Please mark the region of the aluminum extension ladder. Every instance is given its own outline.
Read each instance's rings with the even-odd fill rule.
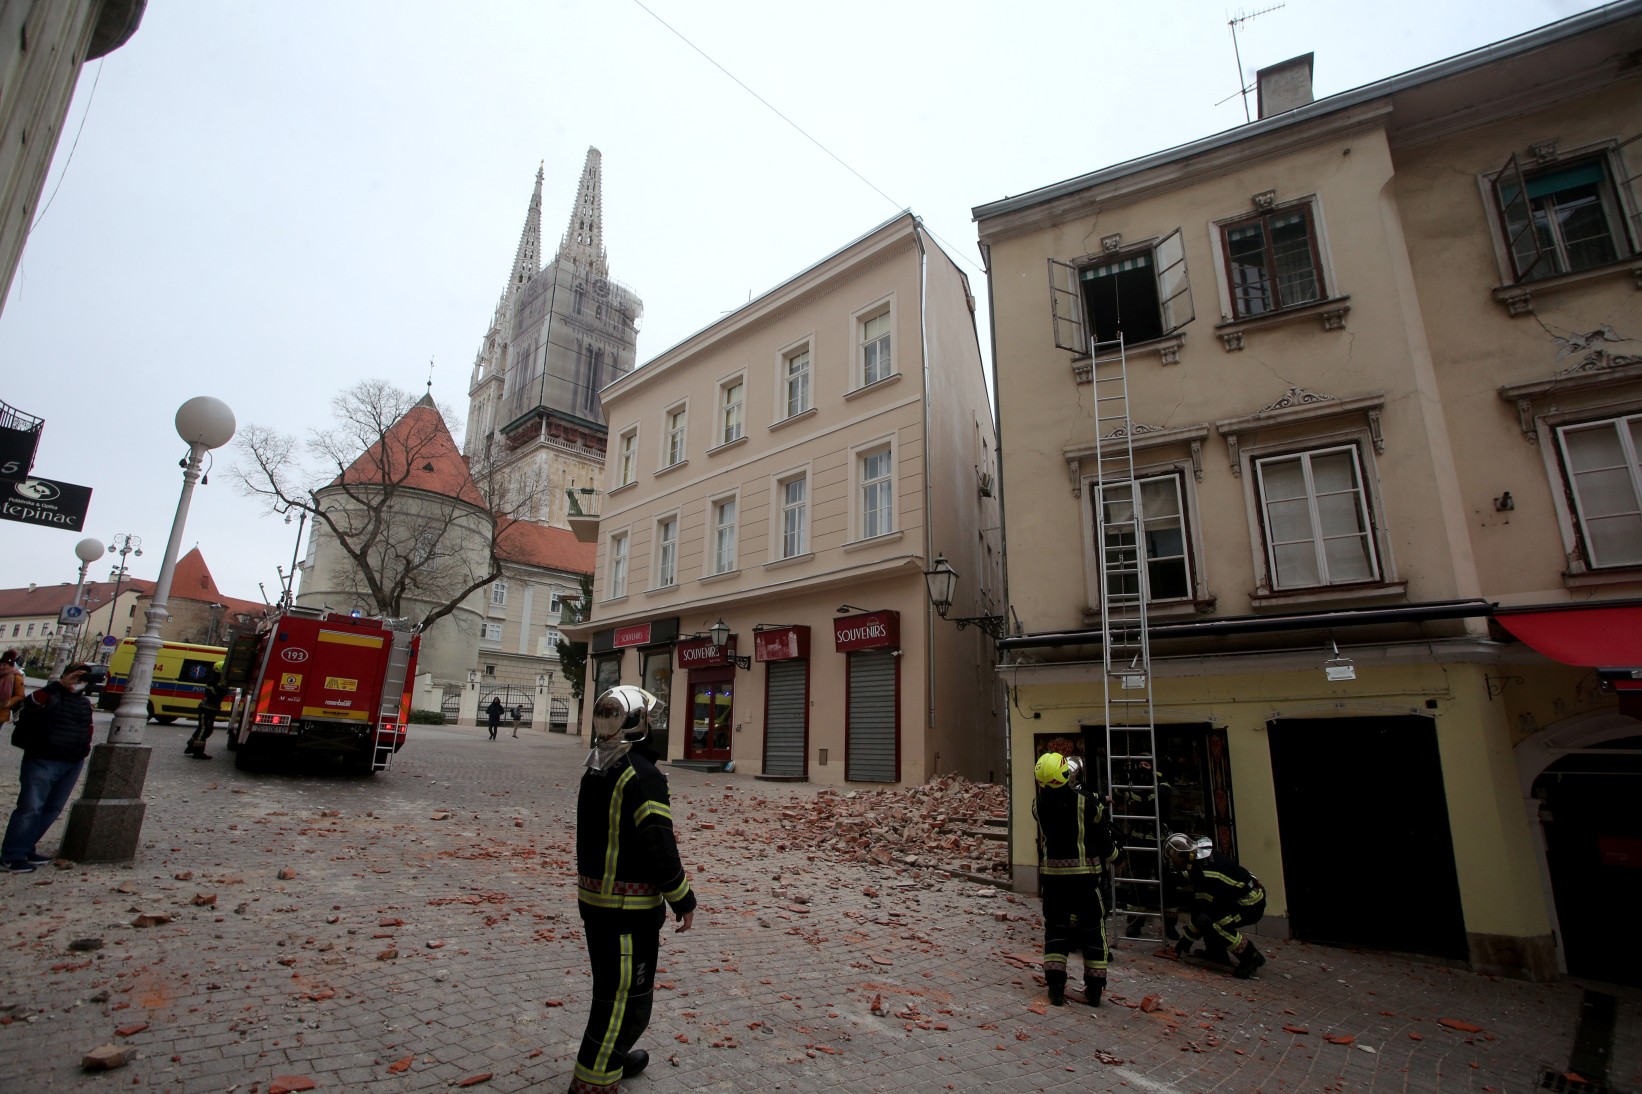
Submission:
[[[1111,871],[1114,912],[1123,922],[1119,937],[1161,939],[1165,912],[1163,846],[1164,832],[1160,806],[1148,623],[1144,517],[1140,484],[1135,477],[1125,347],[1121,334],[1115,342],[1091,342],[1091,372],[1096,434],[1095,508],[1099,567],[1107,787],[1112,799],[1111,819],[1121,852]]]
[[[392,642],[382,687],[377,722],[379,727],[384,721],[398,723],[405,681],[410,661],[412,640],[415,633],[415,627],[401,628],[396,620],[384,621],[392,634]],[[384,740],[381,732],[375,734],[372,762],[372,771],[387,770],[395,753],[392,739]]]

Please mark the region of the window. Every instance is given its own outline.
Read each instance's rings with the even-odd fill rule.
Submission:
[[[1142,527],[1138,532],[1144,538],[1148,602],[1183,600],[1194,596],[1187,545],[1188,536],[1179,475],[1170,474],[1137,479],[1132,487],[1127,484],[1106,487],[1102,518],[1096,529],[1097,538],[1104,530],[1108,574],[1107,583],[1110,596],[1133,595],[1139,593],[1134,568],[1136,560],[1136,534],[1133,488],[1139,488]],[[1114,567],[1123,572],[1110,573]]]
[[[721,427],[720,444],[728,444],[743,437],[743,395],[744,385],[742,380],[738,379],[724,385],[721,390]]]
[[[1278,590],[1377,580],[1379,575],[1367,498],[1356,447],[1350,445],[1255,461],[1271,585]]]
[[[1506,242],[1513,280],[1519,283],[1609,265],[1635,252],[1625,233],[1624,217],[1614,182],[1610,160],[1606,154],[1555,162],[1539,169],[1524,171],[1514,154],[1493,178],[1494,196]]]
[[[25,637],[34,635],[36,623],[28,623],[26,627]]]
[[[624,433],[620,436],[619,457],[619,485],[626,486],[636,481],[637,432],[635,428]]]
[[[714,503],[712,508],[713,548],[713,573],[718,574],[727,573],[736,569],[736,519],[737,503],[735,498],[729,498]]]
[[[484,623],[482,626],[482,640],[490,642],[500,642],[502,638],[502,624],[498,623]]]
[[[683,462],[685,458],[686,430],[686,408],[681,406],[667,412],[666,417],[666,445],[664,466],[673,466]]]
[[[560,589],[554,588],[549,591],[549,605],[548,610],[551,615],[558,616],[562,612],[563,594]]]
[[[676,567],[678,536],[678,522],[676,516],[659,522],[656,531],[656,586],[660,588],[676,585]]]
[[[866,386],[887,378],[892,370],[891,335],[890,326],[891,314],[888,308],[862,321],[860,338],[862,371],[861,384]]]
[[[544,640],[549,656],[557,656],[557,650],[558,646],[562,640],[562,634],[557,630],[550,627],[545,630]]]
[[[893,531],[893,482],[891,449],[885,448],[864,455],[860,458],[861,510],[861,538],[871,538]]]
[[[492,583],[491,590],[490,603],[494,606],[505,606],[507,600],[508,584],[505,579],[499,579]]]
[[[1178,228],[1154,245],[1102,255],[1078,266],[1050,259],[1051,294],[1057,347],[1082,354],[1090,353],[1090,343],[1116,342],[1120,336],[1128,346],[1168,336],[1195,318],[1181,232]]]
[[[793,558],[805,553],[807,549],[807,479],[803,475],[779,483],[781,513],[781,536],[779,557],[783,559]]]
[[[613,598],[619,598],[627,595],[628,536],[624,533],[612,536],[610,547],[610,572],[609,595]]]
[[[1642,413],[1612,419],[1561,427],[1558,436],[1581,547],[1590,568],[1642,565]]]
[[[806,346],[789,354],[784,358],[783,367],[785,417],[793,417],[810,409],[811,403],[810,378],[810,349]]]
[[[1221,226],[1232,306],[1235,318],[1248,318],[1321,300],[1325,296],[1311,203],[1288,206]]]

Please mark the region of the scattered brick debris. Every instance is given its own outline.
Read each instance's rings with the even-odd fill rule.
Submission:
[[[1467,1033],[1479,1033],[1483,1031],[1483,1027],[1463,1020],[1452,1018],[1444,1017],[1438,1019],[1438,1024],[1457,1031]]]
[[[105,1044],[86,1053],[81,1062],[81,1068],[88,1070],[109,1070],[125,1066],[134,1054],[135,1050],[132,1046],[123,1046],[111,1044]]]

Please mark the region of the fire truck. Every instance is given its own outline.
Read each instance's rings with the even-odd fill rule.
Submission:
[[[330,758],[352,773],[367,775],[386,768],[404,742],[420,636],[409,622],[290,606],[244,631],[230,632],[224,681],[243,697],[228,717],[228,749],[236,753],[236,768],[250,771],[277,757],[301,754]]]

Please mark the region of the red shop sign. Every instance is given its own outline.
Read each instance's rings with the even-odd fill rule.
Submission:
[[[620,648],[650,644],[651,638],[651,623],[644,623],[615,629],[613,639],[613,648]]]
[[[710,637],[681,639],[675,647],[677,666],[681,669],[720,666],[729,664],[727,655],[734,652],[734,642],[727,646],[714,645]]]
[[[804,659],[809,657],[810,628],[804,624],[790,627],[758,629],[754,631],[755,659],[759,662],[769,662]]]
[[[848,616],[833,620],[836,652],[884,648],[899,648],[899,612],[892,610],[883,610],[876,612]]]

